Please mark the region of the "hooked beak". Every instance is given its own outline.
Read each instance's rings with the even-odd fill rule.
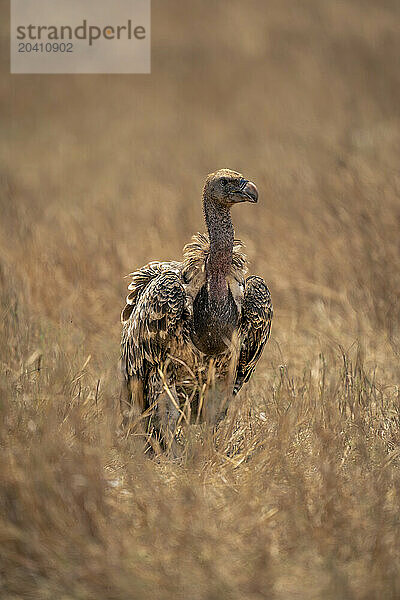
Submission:
[[[246,181],[243,187],[241,187],[240,193],[244,198],[246,200],[253,203],[257,203],[258,199],[258,191],[256,186],[253,182],[249,181]]]

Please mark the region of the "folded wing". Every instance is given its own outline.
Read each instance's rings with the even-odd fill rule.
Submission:
[[[241,323],[241,336],[242,342],[239,356],[236,380],[233,393],[237,394],[241,388],[243,384],[247,382],[251,376],[262,353],[270,334],[273,311],[270,293],[266,284],[262,278],[257,276],[252,276],[246,279],[244,298]]]
[[[130,292],[127,298],[127,303],[121,314],[123,329],[121,349],[121,368],[131,394],[138,397],[129,397],[129,403],[133,401],[143,409],[145,403],[143,385],[149,372],[156,365],[161,365],[165,359],[170,344],[173,337],[179,335],[185,308],[185,295],[179,271],[173,263],[151,263],[131,275],[132,281],[128,288]]]

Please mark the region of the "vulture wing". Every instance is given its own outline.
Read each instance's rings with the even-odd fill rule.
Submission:
[[[239,356],[237,374],[233,393],[237,394],[241,388],[243,384],[247,382],[251,376],[262,353],[265,345],[269,337],[273,312],[271,298],[269,290],[266,284],[262,278],[257,276],[251,276],[246,279],[244,298],[242,313],[241,332],[242,342]]]
[[[161,365],[165,358],[170,343],[173,336],[179,335],[184,315],[186,295],[182,284],[178,263],[158,263],[154,262],[131,274],[132,281],[128,287],[127,303],[121,314],[123,326],[121,361],[122,371],[130,391],[128,403],[135,403],[144,409],[145,397],[143,386],[149,371],[156,365]]]

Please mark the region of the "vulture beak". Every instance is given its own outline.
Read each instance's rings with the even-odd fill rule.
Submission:
[[[256,186],[253,182],[244,180],[240,190],[240,193],[244,198],[246,200],[253,203],[257,203],[258,199],[258,191]]]

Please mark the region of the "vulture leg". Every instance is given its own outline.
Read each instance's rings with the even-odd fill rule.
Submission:
[[[216,428],[219,423],[226,415],[232,396],[233,387],[232,382],[232,377],[229,371],[223,376],[218,376],[218,368],[215,363],[215,359],[211,359],[209,365],[207,390],[204,403],[203,412],[203,417],[205,421]]]
[[[225,418],[229,407],[233,399],[234,393],[234,384],[236,377],[236,371],[240,349],[239,338],[236,332],[232,338],[230,345],[230,357],[229,361],[221,371],[221,367],[212,359],[209,366],[209,380],[211,383],[208,396],[208,404],[209,421],[216,429],[220,421]]]
[[[209,392],[208,394],[206,406],[206,421],[212,425],[216,429],[221,420],[225,418],[232,396],[232,395],[226,381],[223,380],[216,383]]]
[[[155,424],[155,428],[158,433],[162,446],[165,450],[170,451],[175,457],[178,453],[178,445],[176,441],[176,435],[180,413],[179,408],[179,399],[174,384],[170,385],[160,393],[157,399],[157,404]]]

